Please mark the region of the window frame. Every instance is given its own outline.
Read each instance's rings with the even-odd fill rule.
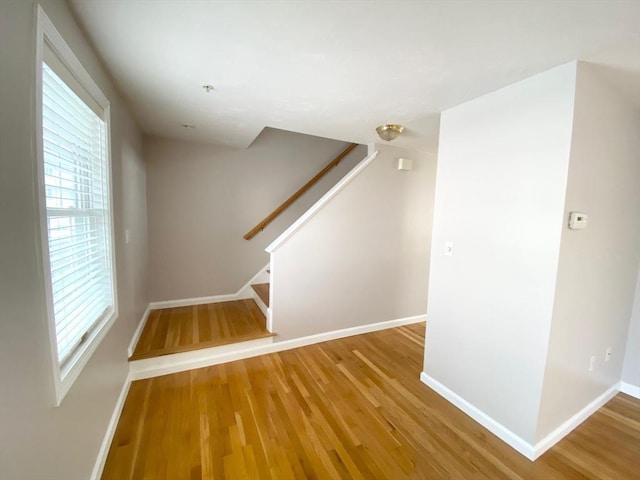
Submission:
[[[118,302],[115,245],[111,145],[110,102],[84,68],[46,14],[40,5],[36,5],[36,10],[35,125],[37,174],[38,224],[38,232],[40,243],[40,258],[45,308],[49,337],[53,387],[53,405],[58,407],[91,357],[118,317]],[[102,109],[102,119],[105,123],[106,151],[109,219],[108,223],[110,244],[109,249],[113,303],[113,312],[101,320],[90,330],[89,337],[62,366],[58,360],[58,346],[55,319],[54,315],[47,221],[43,140],[43,66],[45,48],[50,48],[64,65],[68,71],[85,91]]]

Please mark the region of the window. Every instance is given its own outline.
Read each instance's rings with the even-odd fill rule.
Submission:
[[[39,130],[39,175],[44,273],[57,405],[58,405],[117,315],[112,241],[113,235],[111,205],[109,139],[109,103],[82,67],[43,12],[39,8],[40,47],[38,57]]]

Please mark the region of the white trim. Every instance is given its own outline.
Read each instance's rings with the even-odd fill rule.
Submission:
[[[270,287],[273,285],[274,271],[274,255],[270,253],[269,284],[270,282],[269,297],[269,306],[267,310],[266,317],[266,327],[269,332],[273,332],[273,312],[272,307],[274,304],[274,289]]]
[[[640,386],[635,385],[625,382],[621,382],[620,385],[620,390],[621,392],[629,395],[634,397],[638,399],[640,399]]]
[[[621,384],[617,383],[603,393],[545,437],[534,445],[528,442],[448,388],[423,371],[420,376],[420,380],[425,384],[477,422],[531,461],[535,460],[547,451],[605,404],[618,393]]]
[[[424,372],[422,372],[419,377],[422,382],[462,411],[474,420],[490,431],[517,451],[529,459],[534,460],[534,451],[533,446],[492,418],[448,388]]]
[[[248,281],[236,292],[236,299],[252,298],[253,293],[254,291],[251,287],[252,284],[257,283],[263,283],[268,282],[269,276],[266,272],[270,268],[270,264],[268,263],[263,267]]]
[[[278,249],[295,233],[344,188],[364,169],[374,160],[378,152],[374,151],[373,153],[361,161],[312,206],[288,228],[265,249],[269,253],[273,253]]]
[[[272,344],[275,337],[272,336],[253,340],[184,352],[137,360],[129,361],[129,374],[133,380],[137,380],[171,374],[251,357],[256,355],[248,355],[244,354]]]
[[[263,267],[248,281],[235,293],[211,296],[180,299],[174,300],[150,302],[149,309],[153,310],[157,309],[199,305],[213,303],[217,303],[229,301],[233,301],[243,299],[253,298],[253,289],[251,288],[251,284],[256,282],[259,277],[264,274],[269,267],[269,263]]]
[[[62,62],[70,71],[91,97],[103,108],[108,107],[110,102],[73,52],[44,11],[38,3],[37,8],[37,20],[42,23],[42,28],[39,33],[44,33],[44,37],[39,37],[38,41],[47,38],[51,47]],[[38,65],[40,69],[43,58],[43,53],[41,50]],[[39,47],[42,48],[42,41]]]
[[[132,380],[128,374],[127,376],[117,400],[104,437],[98,453],[90,479],[93,480],[97,480],[101,478],[111,444],[127,397]]]
[[[237,294],[226,294],[224,295],[220,295],[208,297],[201,297],[164,301],[150,302],[149,307],[152,310],[197,305],[230,301],[238,300]]]
[[[54,378],[55,386],[55,401],[54,405],[58,407],[89,360],[100,344],[117,320],[117,311],[108,320],[97,326],[87,342],[87,346],[70,360],[70,366],[66,368],[64,378],[62,375],[57,359],[57,353],[53,359]],[[51,352],[57,352],[57,346],[56,349]],[[53,332],[55,336],[55,325]],[[53,340],[57,340],[54,335]]]
[[[132,356],[148,318],[151,311],[150,305],[148,305],[143,314],[129,344],[127,352],[128,354],[128,358]]]
[[[37,233],[41,247],[38,256],[42,273],[45,295],[43,307],[47,317],[49,335],[51,366],[53,378],[53,406],[59,406],[75,381],[101,342],[118,318],[118,307],[113,205],[113,194],[111,148],[110,103],[77,58],[39,4],[37,4],[35,10],[36,31],[35,80],[34,90],[36,98],[35,105],[35,142],[36,146],[39,219]],[[60,367],[58,359],[57,338],[53,306],[47,224],[42,128],[42,92],[43,88],[42,65],[44,56],[45,40],[69,71],[86,91],[102,108],[106,139],[105,152],[108,164],[110,243],[109,256],[113,297],[112,311],[109,316],[99,321],[85,347],[75,354],[63,371]]]
[[[426,314],[349,328],[281,341],[277,341],[277,337],[271,337],[234,344],[140,360],[129,362],[130,376],[134,380],[149,378],[228,362],[291,349],[345,337],[382,330],[425,321]]]
[[[618,382],[611,387],[567,420],[535,445],[533,449],[533,460],[538,458],[557,443],[615,396],[620,391],[620,383]]]

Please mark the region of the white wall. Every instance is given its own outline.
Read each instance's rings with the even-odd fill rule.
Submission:
[[[534,442],[554,295],[571,137],[576,64],[571,62],[443,112],[441,120],[436,188],[424,372],[429,376],[527,442]],[[454,256],[444,256],[444,244],[453,242]]]
[[[632,386],[636,387],[638,392],[640,392],[640,266],[639,264],[638,275],[636,286],[633,307],[625,353],[624,364],[623,368],[622,381]]]
[[[69,13],[65,1],[41,1],[45,11],[77,56],[111,102],[115,238],[118,286],[119,318],[58,408],[54,408],[47,322],[45,314],[43,276],[39,259],[40,246],[36,233],[38,211],[36,186],[35,113],[35,10],[33,1],[0,2],[0,197],[0,264],[0,479],[52,479],[81,480],[90,476],[101,443],[128,370],[127,345],[147,303],[146,282],[147,239],[146,226],[145,173],[139,132],[104,70]],[[131,229],[131,243],[124,245],[124,228]]]
[[[585,212],[590,216],[587,230],[570,230],[563,225],[554,309],[537,438],[541,439],[620,380],[640,258],[640,113],[624,98],[602,81],[598,66],[578,63],[574,121],[569,174],[564,212],[565,220],[571,211]],[[612,347],[612,356],[608,363],[604,361],[607,347]],[[594,371],[588,372],[591,355],[596,357]]]
[[[266,128],[247,150],[240,150],[217,147],[212,145],[149,137],[145,137],[145,156],[148,171],[147,184],[149,213],[150,275],[151,301],[173,300],[235,293],[270,259],[263,249],[292,223],[359,161],[366,156],[365,146],[357,147],[319,182],[261,232],[248,242],[243,236],[347,147],[348,143]]]
[[[435,171],[435,157],[431,155],[377,144],[379,154],[365,169],[272,254],[272,301],[273,331],[278,334],[276,341],[418,315],[425,315],[429,265],[429,252]],[[402,156],[412,159],[413,171],[399,171],[394,168],[395,159]]]

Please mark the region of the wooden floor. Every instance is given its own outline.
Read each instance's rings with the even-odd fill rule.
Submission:
[[[103,479],[349,479],[493,479],[524,480],[581,479],[640,479],[640,402],[621,393],[533,464],[418,381],[423,355],[424,323],[327,342],[292,350],[166,376],[133,382],[106,463]]]
[[[270,284],[268,283],[264,283],[260,284],[257,284],[251,285],[252,287],[263,302],[268,308],[269,306],[269,292]]]
[[[130,360],[135,360],[188,351],[272,336],[266,329],[266,318],[253,299],[242,300],[202,305],[172,308],[151,311],[138,343]]]

